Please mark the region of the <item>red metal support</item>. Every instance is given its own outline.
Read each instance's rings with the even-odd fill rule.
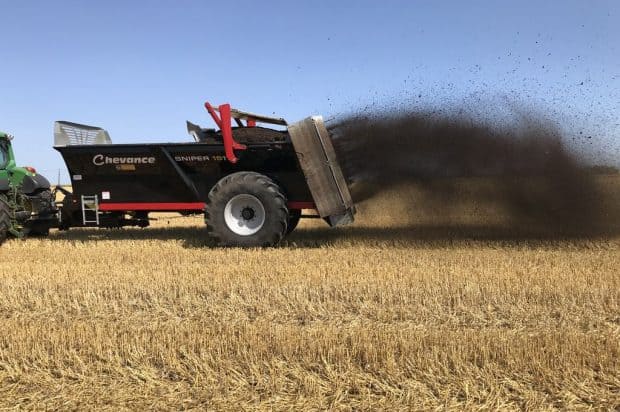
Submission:
[[[221,125],[220,127],[223,138],[223,141],[225,150],[225,154],[228,160],[232,163],[236,163],[238,160],[234,153],[233,146],[233,141],[230,110],[230,105],[225,104],[219,106]]]
[[[211,105],[209,102],[205,102],[205,105],[204,105],[206,109],[213,119],[217,126],[221,129],[221,121],[215,110]]]
[[[174,202],[162,203],[142,202],[108,203],[104,201],[99,204],[99,209],[103,211],[175,211],[192,210],[196,211],[203,210],[205,206],[205,202]],[[287,205],[289,209],[316,209],[314,202],[300,201],[289,201]],[[79,202],[74,199],[74,203]]]
[[[255,127],[256,125],[256,120],[251,118],[248,118],[247,121],[247,127]]]
[[[194,210],[203,210],[205,206],[205,202],[197,202],[181,203],[183,202],[153,203],[144,202],[138,203],[132,203],[99,203],[99,209],[103,211],[171,211]]]
[[[236,163],[238,159],[235,155],[234,150],[242,150],[246,149],[246,146],[235,141],[232,134],[232,120],[230,104],[223,104],[218,107],[219,112],[219,116],[214,108],[210,104],[209,102],[205,102],[205,107],[213,119],[220,129],[222,134],[226,158],[232,163]]]

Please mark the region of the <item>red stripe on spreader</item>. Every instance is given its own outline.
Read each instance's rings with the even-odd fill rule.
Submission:
[[[184,203],[168,203],[103,203],[99,204],[99,210],[106,211],[134,211],[138,210],[147,211],[165,211],[188,210],[204,210],[205,204],[200,202]],[[315,209],[316,207],[313,202],[308,202],[292,201],[288,203],[288,209]]]
[[[294,201],[290,201],[287,205],[289,209],[316,209],[316,205],[312,202]]]
[[[204,203],[198,202],[193,203],[102,203],[99,205],[99,209],[105,211],[130,211],[141,210],[156,211],[193,210],[203,210],[205,205]]]

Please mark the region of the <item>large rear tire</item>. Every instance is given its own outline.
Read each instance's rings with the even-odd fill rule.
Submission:
[[[206,203],[205,216],[208,234],[217,241],[218,245],[227,246],[250,247],[267,247],[277,245],[287,232],[289,213],[287,206],[287,201],[280,187],[268,177],[254,172],[237,172],[222,178],[211,190]]]
[[[11,224],[11,217],[10,208],[6,199],[3,195],[0,195],[0,244],[2,244],[6,239],[8,235]]]

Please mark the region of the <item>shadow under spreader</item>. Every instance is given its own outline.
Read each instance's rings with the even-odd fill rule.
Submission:
[[[482,241],[486,243],[502,245],[527,243],[531,245],[542,244],[549,246],[548,242],[560,240],[575,241],[612,238],[620,234],[620,228],[616,227],[588,232],[578,231],[549,232],[543,228],[529,227],[517,228],[504,226],[477,224],[443,224],[410,224],[399,227],[384,227],[352,226],[337,228],[321,227],[299,228],[284,239],[278,248],[317,248],[340,245],[349,246],[388,244],[401,246],[448,247],[454,242],[467,241]],[[75,242],[93,242],[111,240],[136,240],[179,241],[184,248],[215,248],[215,244],[207,235],[203,227],[171,227],[169,228],[127,228],[115,230],[101,229],[76,229],[62,232],[53,230],[50,235],[52,240],[65,240]]]
[[[548,237],[572,235],[589,236],[617,233],[620,220],[619,200],[563,145],[561,133],[554,124],[526,110],[515,110],[513,121],[508,124],[494,124],[451,113],[400,110],[397,114],[366,116],[355,114],[329,124],[340,164],[350,185],[354,202],[370,205],[388,191],[392,191],[391,206],[401,211],[404,205],[410,205],[411,214],[399,213],[398,220],[406,227],[416,224],[416,201],[408,195],[399,196],[397,188],[407,193],[411,187],[424,196],[423,203],[437,206],[434,210],[440,223],[446,210],[454,211],[463,200],[462,178],[491,177],[498,183],[479,187],[476,191],[477,201],[487,206],[493,204],[504,211],[508,225],[501,228],[507,237],[516,232],[520,238],[524,226],[541,229],[533,231]],[[481,230],[471,227],[463,230],[476,238],[489,230],[484,221]],[[439,224],[432,232],[454,237],[453,231]],[[390,204],[382,200],[385,214],[390,214]]]
[[[92,242],[114,240],[143,240],[172,241],[176,240],[182,242],[184,247],[216,247],[215,242],[207,236],[206,229],[198,226],[194,227],[188,226],[179,227],[171,226],[170,227],[128,228],[111,229],[87,228],[77,228],[66,231],[59,231],[55,230],[50,232],[50,239],[55,240],[63,240],[75,242]]]
[[[528,229],[515,231],[514,228],[491,225],[471,224],[418,224],[395,228],[381,227],[352,227],[339,229],[319,228],[306,228],[292,234],[285,240],[284,246],[313,247],[319,247],[344,241],[356,244],[398,244],[402,246],[428,246],[432,243],[440,247],[448,246],[454,242],[467,241],[479,241],[491,244],[505,244],[538,243],[545,244],[550,241],[606,240],[620,235],[620,229],[616,228],[586,232],[566,231],[562,233],[532,230]]]

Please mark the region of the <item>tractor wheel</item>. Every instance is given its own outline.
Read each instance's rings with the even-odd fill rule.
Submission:
[[[72,216],[74,211],[73,200],[73,194],[69,193],[70,194],[66,194],[62,201],[62,205],[60,213],[60,218],[59,231],[66,231],[70,229],[73,225],[73,221]]]
[[[223,246],[256,247],[265,247],[277,245],[286,233],[289,216],[286,199],[281,188],[268,177],[254,172],[237,172],[223,178],[210,190],[205,210],[205,218],[209,235]]]
[[[53,213],[54,207],[53,196],[49,188],[38,192],[30,197],[30,201],[33,209],[40,214],[44,214]],[[29,236],[49,236],[49,223],[44,221],[42,222],[34,222],[28,232]]]
[[[11,210],[4,196],[0,196],[0,245],[6,240],[10,226],[11,226],[10,210]]]
[[[299,209],[293,209],[289,210],[289,217],[287,229],[287,234],[291,233],[297,226],[300,220],[302,211]]]

